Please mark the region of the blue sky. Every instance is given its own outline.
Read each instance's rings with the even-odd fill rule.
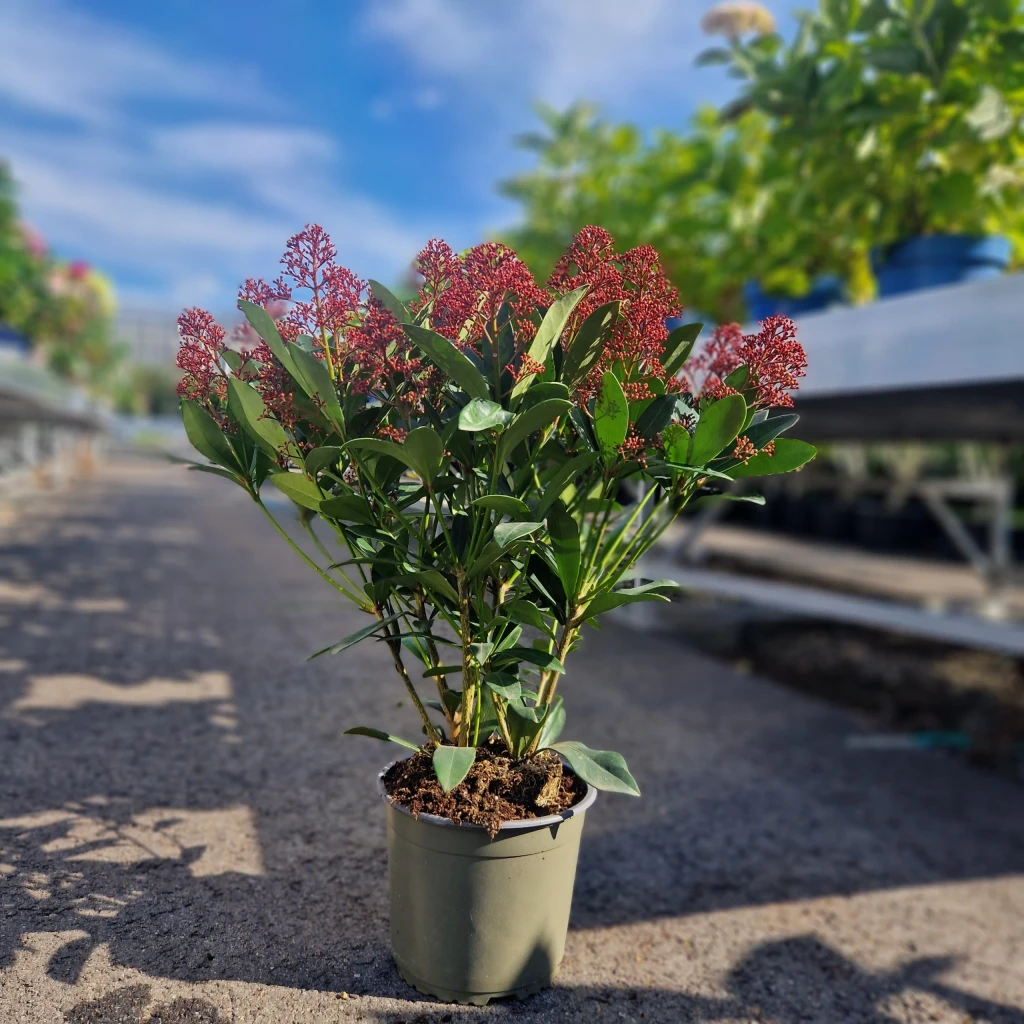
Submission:
[[[729,85],[716,69],[693,69],[693,56],[708,43],[697,27],[707,3],[687,0],[297,0],[282,3],[166,0],[150,4],[117,0],[6,0],[0,7],[0,153],[12,163],[26,216],[63,256],[86,258],[112,273],[124,305],[168,309],[194,303],[229,309],[238,282],[250,275],[273,276],[284,240],[310,220],[329,229],[344,261],[362,275],[395,280],[425,239],[439,234],[460,248],[515,220],[516,209],[495,194],[495,183],[524,164],[511,137],[535,125],[530,105],[536,98],[560,106],[581,98],[601,104],[608,115],[649,126],[681,126],[697,104],[728,96]]]

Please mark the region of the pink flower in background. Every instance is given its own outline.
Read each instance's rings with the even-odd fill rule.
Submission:
[[[23,222],[18,226],[26,249],[32,257],[38,260],[43,258],[47,254],[48,248],[46,241],[43,235],[27,223]]]

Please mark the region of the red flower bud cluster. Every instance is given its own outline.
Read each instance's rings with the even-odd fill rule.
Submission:
[[[191,308],[182,312],[178,319],[178,329],[181,342],[175,364],[185,372],[177,388],[178,395],[187,399],[206,400],[213,394],[222,396],[226,386],[224,376],[220,368],[220,358],[225,346],[224,342],[225,332],[208,312],[197,308]]]
[[[803,347],[796,339],[795,323],[788,317],[777,315],[765,318],[756,334],[744,335],[738,324],[728,324],[717,327],[703,351],[691,360],[688,367],[691,387],[695,393],[718,399],[736,391],[723,383],[725,378],[741,365],[749,368],[749,379],[754,389],[755,404],[764,407],[791,407],[793,403],[789,392],[800,386],[798,378],[804,375],[807,362]]]
[[[546,306],[549,301],[547,294],[538,286],[530,270],[512,250],[498,243],[485,243],[468,250],[464,256],[456,255],[444,241],[434,239],[417,256],[415,267],[424,280],[419,294],[410,305],[413,312],[418,312],[429,306],[430,321],[434,330],[456,343],[477,349],[486,325],[494,322],[504,301],[509,304],[516,336],[521,345],[535,334],[534,312],[538,306]]]
[[[549,289],[560,295],[586,283],[590,289],[576,309],[569,330],[575,329],[591,312],[612,301],[620,302],[621,316],[611,332],[608,345],[578,396],[585,402],[596,391],[602,374],[620,362],[631,380],[622,383],[630,402],[652,396],[650,390],[640,378],[650,376],[664,381],[666,375],[661,360],[668,333],[664,320],[681,313],[682,305],[678,294],[661,269],[657,252],[651,246],[641,246],[618,255],[614,250],[614,239],[602,228],[590,225],[578,233],[557,264],[548,282]]]

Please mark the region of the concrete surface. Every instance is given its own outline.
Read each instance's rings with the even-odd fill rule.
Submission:
[[[848,716],[694,654],[668,637],[631,634],[618,626],[590,633],[566,680],[570,736],[624,752],[645,793],[641,800],[605,795],[588,817],[565,964],[557,988],[530,1000],[476,1009],[443,1006],[416,996],[397,976],[388,957],[384,822],[372,775],[394,752],[370,740],[338,735],[347,725],[370,724],[415,736],[415,721],[380,647],[365,643],[339,657],[306,664],[304,655],[349,632],[359,620],[281,545],[242,494],[228,484],[174,467],[124,463],[27,504],[0,535],[0,1023],[93,1023],[553,1021],[1024,1022],[1024,789],[929,754],[848,751],[843,738],[858,725]]]

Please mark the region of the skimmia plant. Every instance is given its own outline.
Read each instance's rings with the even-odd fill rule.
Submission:
[[[369,638],[384,643],[418,716],[440,783],[447,792],[465,778],[478,746],[497,737],[517,759],[553,747],[583,779],[602,789],[638,792],[621,755],[559,740],[565,717],[559,682],[585,627],[616,606],[667,599],[675,584],[665,580],[621,587],[622,580],[678,513],[693,500],[721,496],[732,479],[795,470],[814,455],[811,445],[779,436],[797,421],[785,408],[806,362],[789,320],[774,317],[749,336],[734,325],[717,329],[705,351],[693,354],[700,323],[666,330],[665,320],[680,314],[680,302],[649,246],[617,255],[609,234],[591,226],[577,236],[542,289],[512,250],[490,243],[457,255],[444,242],[431,241],[416,260],[422,286],[407,306],[377,282],[363,282],[335,262],[335,251],[321,228],[312,225],[288,242],[282,280],[245,282],[238,301],[246,319],[232,348],[209,314],[193,308],[179,318],[182,416],[192,445],[213,464],[194,467],[232,480],[246,490],[289,544],[323,579],[372,618],[367,625],[317,654],[337,654]],[[302,546],[262,503],[261,487],[268,481],[294,502],[309,539]],[[357,726],[351,732],[419,747],[376,728]],[[327,541],[313,528],[316,518],[328,524]]]

